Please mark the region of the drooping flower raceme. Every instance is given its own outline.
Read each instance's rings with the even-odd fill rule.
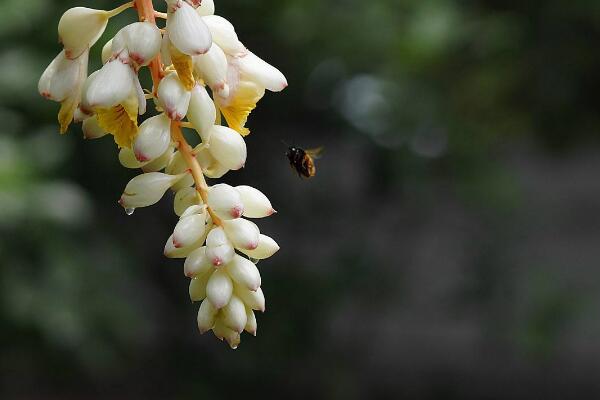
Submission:
[[[257,263],[278,251],[280,246],[270,237],[262,234],[253,220],[273,215],[275,211],[267,197],[257,189],[244,185],[235,187],[222,183],[208,186],[204,177],[221,178],[229,171],[244,168],[248,151],[244,138],[250,131],[246,126],[249,115],[267,91],[282,91],[288,84],[282,73],[248,50],[240,40],[232,24],[215,13],[213,0],[165,0],[166,13],[155,11],[151,0],[136,0],[109,11],[78,7],[66,11],[59,22],[58,33],[63,49],[45,70],[39,82],[40,95],[61,104],[58,117],[61,133],[65,133],[72,122],[81,122],[84,137],[90,139],[112,136],[119,149],[118,157],[123,167],[143,170],[127,184],[119,202],[129,215],[137,208],[154,205],[169,191],[174,192],[174,210],[179,219],[164,247],[164,256],[184,259],[184,275],[190,279],[189,294],[192,301],[200,303],[197,320],[200,332],[211,331],[234,348],[238,346],[243,330],[256,336],[257,324],[255,312],[266,310]],[[102,47],[102,68],[88,75],[89,49],[99,40],[111,18],[131,7],[137,8],[140,21],[125,26]],[[142,67],[150,70],[153,86],[146,90],[142,88],[138,75]],[[196,143],[189,144],[181,129],[195,131]],[[148,98],[157,114],[145,118]],[[165,27],[160,29],[155,18],[165,19]]]

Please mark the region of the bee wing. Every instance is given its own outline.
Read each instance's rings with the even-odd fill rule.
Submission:
[[[322,146],[317,148],[307,149],[306,148],[305,153],[312,157],[312,158],[317,159],[321,157],[323,153],[324,149],[324,147]]]

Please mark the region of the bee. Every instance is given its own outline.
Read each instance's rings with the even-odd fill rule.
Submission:
[[[299,147],[289,146],[288,150],[286,154],[292,168],[297,172],[300,177],[310,178],[316,174],[316,169],[314,160],[320,157],[324,148],[322,147],[305,150]]]

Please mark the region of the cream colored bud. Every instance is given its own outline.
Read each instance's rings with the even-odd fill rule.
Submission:
[[[176,248],[173,242],[173,235],[171,235],[165,244],[164,251],[164,255],[169,258],[185,258],[189,256],[192,252],[202,246],[203,238],[198,241],[187,247]]]
[[[161,51],[160,49],[161,61],[162,61],[164,65],[171,65],[172,61],[169,48],[171,44],[169,37],[168,32],[165,31],[162,37],[161,44]]]
[[[156,172],[152,172],[139,175],[135,177],[128,183],[122,196],[119,202],[125,209],[134,209],[140,207],[144,207],[152,205],[158,202],[169,188],[185,176],[186,174],[172,175]]]
[[[104,108],[109,108],[124,102],[130,95],[136,91],[136,83],[137,77],[129,64],[130,61],[127,53],[124,50],[118,57],[107,62],[98,72],[86,85],[86,89],[83,95],[86,104],[93,108],[99,107]]]
[[[171,120],[180,121],[186,116],[191,96],[191,93],[187,91],[175,72],[173,72],[162,79],[158,87],[157,94],[159,103],[167,115]]]
[[[216,119],[216,108],[213,101],[204,86],[198,84],[192,89],[187,116],[188,120],[197,131],[201,137],[203,143],[208,143],[211,128],[213,127]]]
[[[107,11],[81,7],[76,7],[68,10],[63,14],[59,22],[58,29],[59,38],[65,49],[67,57],[72,59],[77,57],[90,47],[100,38],[106,27],[110,15]]]
[[[243,302],[237,297],[233,295],[227,305],[221,310],[222,316],[222,320],[224,324],[229,328],[239,333],[243,332],[247,322],[247,316],[245,306]]]
[[[214,92],[221,92],[225,90],[228,67],[228,64],[226,56],[222,49],[217,45],[214,42],[209,51],[205,54],[193,57],[195,71],[211,88]],[[227,97],[228,93],[223,93],[222,96]]]
[[[101,55],[102,64],[104,64],[109,61],[113,54],[112,46],[113,40],[113,39],[108,40],[102,48]]]
[[[240,249],[241,252],[252,258],[257,259],[265,259],[270,257],[277,252],[280,248],[278,244],[270,237],[262,234],[260,234],[258,244],[258,246],[253,250]]]
[[[211,263],[216,267],[223,266],[232,260],[235,254],[234,248],[221,227],[214,227],[209,233],[206,240],[206,256]]]
[[[258,247],[260,231],[256,224],[248,220],[241,218],[229,220],[223,220],[223,228],[229,239],[235,248],[242,250],[253,250]]]
[[[166,167],[165,172],[172,175],[176,175],[184,172],[189,171],[189,167],[180,152],[176,151]],[[174,185],[173,184],[172,190],[177,191],[190,186],[194,184],[194,180],[192,174],[187,174],[184,178],[179,181]]]
[[[266,62],[251,52],[249,52],[238,59],[238,63],[241,73],[250,80],[271,91],[278,92],[284,89],[288,86],[287,80],[283,74],[276,68]]]
[[[202,0],[199,7],[196,9],[197,13],[201,16],[213,15],[215,11],[214,1],[212,0]]]
[[[246,306],[247,322],[245,328],[245,332],[246,331],[254,336],[256,336],[257,330],[257,322],[255,314],[251,308]]]
[[[242,202],[244,205],[244,211],[243,216],[251,218],[263,218],[271,215],[275,212],[268,198],[260,191],[252,187],[244,185],[235,187],[240,195]]]
[[[239,345],[241,338],[239,333],[225,326],[221,319],[217,319],[213,328],[213,332],[215,336],[221,340],[225,339],[229,345],[232,349],[236,349]]]
[[[175,1],[168,1],[169,6],[168,11],[166,27],[171,41],[176,48],[183,53],[192,56],[206,53],[209,49],[212,43],[211,34],[208,28],[198,13],[187,3],[181,0]]]
[[[201,17],[211,33],[213,42],[217,44],[226,54],[236,57],[245,54],[247,50],[244,45],[240,42],[233,26],[230,22],[221,16],[213,15]]]
[[[135,169],[140,168],[146,164],[138,161],[135,156],[135,154],[132,149],[126,148],[121,148],[118,155],[119,161],[124,168]]]
[[[139,128],[139,132],[133,143],[133,150],[138,161],[143,162],[154,160],[162,155],[168,149],[171,140],[170,131],[170,119],[163,113],[149,118],[142,123]]]
[[[206,256],[206,248],[207,247],[203,246],[191,252],[186,259],[184,265],[184,273],[186,277],[192,278],[192,277],[205,275],[210,272],[214,270],[214,266],[212,264]]]
[[[173,146],[169,146],[165,152],[160,156],[152,161],[144,164],[141,168],[142,168],[143,172],[158,172],[163,170],[168,164],[173,156],[174,150]],[[188,177],[184,177],[182,181],[186,179]]]
[[[97,118],[93,116],[84,120],[82,124],[82,128],[83,134],[85,139],[96,139],[104,136],[109,134],[99,126]]]
[[[244,304],[253,310],[258,310],[264,312],[266,308],[265,305],[265,298],[262,289],[258,288],[256,291],[252,291],[245,288],[239,285],[235,285],[235,289],[234,294],[238,297],[244,302]]]
[[[176,248],[186,247],[194,243],[204,236],[206,225],[206,214],[194,214],[188,216],[182,217],[175,226],[173,234],[173,242]]]
[[[197,322],[200,333],[202,334],[212,329],[215,324],[215,318],[219,310],[213,306],[211,302],[206,299],[202,301],[202,302],[199,308],[197,319]]]
[[[112,42],[112,52],[117,53],[125,49],[128,51],[130,59],[134,62],[137,67],[148,65],[153,58],[157,55],[160,50],[162,39],[160,31],[154,23],[146,22],[135,22],[124,27],[116,34]]]
[[[215,159],[222,165],[232,170],[236,170],[240,169],[245,165],[247,153],[246,143],[240,134],[232,129],[224,126],[216,125],[210,130],[209,150]]]
[[[78,96],[80,88],[85,80],[87,75],[88,57],[87,51],[78,58],[73,60],[66,58],[64,49],[54,59],[45,70],[40,78],[38,85],[39,93],[46,98],[54,101],[61,102],[68,98]]]
[[[220,178],[226,174],[230,170],[218,162],[212,155],[209,150],[206,146],[200,146],[196,150],[196,158],[200,165],[205,176],[209,178]]]
[[[206,287],[206,295],[208,299],[216,309],[221,309],[230,301],[233,290],[233,285],[229,276],[223,270],[217,270],[211,274]]]
[[[184,213],[186,209],[193,205],[201,204],[201,199],[196,189],[192,187],[186,187],[177,191],[174,201],[174,210],[176,215],[180,216]]]
[[[249,260],[236,254],[233,259],[226,265],[226,270],[230,277],[238,284],[251,291],[256,291],[261,285],[261,279],[260,274],[255,264]]]
[[[206,274],[204,275],[197,276],[190,280],[189,289],[189,295],[192,302],[204,300],[207,296],[207,284],[212,274]]]
[[[238,218],[243,214],[244,208],[239,193],[232,186],[225,184],[218,184],[209,188],[208,197],[208,205],[216,215],[225,220]]]

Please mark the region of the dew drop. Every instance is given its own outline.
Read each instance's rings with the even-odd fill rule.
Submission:
[[[259,259],[257,259],[255,258],[249,257],[249,260],[255,264],[259,264],[257,263],[261,260]]]
[[[125,208],[125,213],[129,216],[133,214],[135,210],[135,208]]]

